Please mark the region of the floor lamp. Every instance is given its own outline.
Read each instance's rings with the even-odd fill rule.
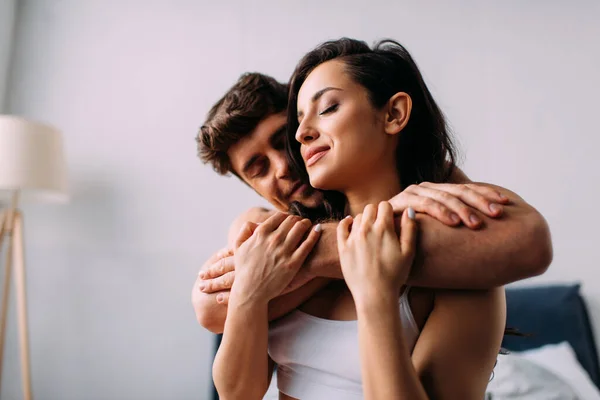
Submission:
[[[1,295],[0,324],[0,389],[1,387],[3,356],[9,300],[10,279],[13,273],[16,299],[23,395],[26,400],[32,399],[26,296],[26,286],[23,231],[23,216],[18,207],[21,200],[50,201],[67,201],[67,185],[65,161],[61,133],[51,127],[14,116],[0,115],[0,192],[10,194],[10,205],[0,211],[0,254],[5,247],[5,268]]]

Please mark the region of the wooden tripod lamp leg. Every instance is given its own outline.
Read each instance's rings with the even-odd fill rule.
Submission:
[[[25,268],[23,238],[23,222],[21,213],[17,211],[15,215],[13,235],[14,253],[15,283],[20,347],[20,353],[22,377],[24,400],[32,400],[29,346],[28,335],[26,297]]]
[[[0,323],[0,387],[1,389],[2,370],[4,357],[3,353],[5,340],[6,326],[8,311],[9,295],[12,265],[12,252],[13,246],[12,235],[12,226],[8,226],[10,222],[10,218],[8,218],[8,213],[5,209],[0,216],[0,254],[2,249],[2,244],[4,237],[8,237],[8,240],[5,258],[5,271],[3,283]]]

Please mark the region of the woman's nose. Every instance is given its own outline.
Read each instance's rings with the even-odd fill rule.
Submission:
[[[298,142],[302,144],[307,144],[317,139],[319,136],[318,132],[307,124],[306,125],[300,124],[296,133],[295,137]]]

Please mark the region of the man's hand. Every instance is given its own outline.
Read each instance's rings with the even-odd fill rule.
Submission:
[[[222,292],[217,295],[217,302],[227,304],[229,296],[229,292],[233,284],[235,277],[235,268],[233,252],[229,249],[225,249],[220,258],[213,259],[211,263],[205,264],[198,275],[200,279],[198,285],[197,290],[208,293]]]
[[[200,289],[203,285],[204,281],[201,279],[200,275],[213,266],[221,264],[221,262],[229,257],[231,253],[229,249],[225,248],[213,254],[204,264],[201,269],[192,289],[191,300],[198,322],[203,326],[210,330],[216,329],[218,330],[222,330],[222,322],[217,329],[211,325],[216,314],[214,308],[207,308],[207,304],[215,303],[214,299],[207,303],[208,296],[202,293]],[[229,290],[226,290],[216,296],[219,297],[225,293],[229,294]]]
[[[403,191],[389,200],[395,214],[400,214],[409,207],[413,208],[416,212],[427,214],[448,226],[455,226],[461,223],[472,229],[477,229],[482,225],[482,219],[475,213],[478,211],[489,217],[495,218],[501,216],[503,212],[503,205],[509,204],[509,199],[498,191],[486,186],[473,183],[459,184],[439,184],[424,182],[418,185],[411,185]]]
[[[221,292],[216,297],[218,303],[227,304],[229,299],[230,291],[235,278],[235,266],[234,253],[233,249],[228,248],[224,248],[210,258],[202,267],[198,275],[200,279],[198,286],[198,290],[207,293]],[[235,243],[236,248],[242,245],[254,232],[259,225],[255,223],[247,221],[242,226],[237,236]]]

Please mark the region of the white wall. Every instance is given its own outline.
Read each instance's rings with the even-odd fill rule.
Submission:
[[[600,141],[597,117],[600,56],[600,3],[594,1],[500,2],[457,2],[361,1],[245,2],[153,1],[31,0],[24,2],[19,18],[9,104],[11,112],[53,123],[64,131],[74,196],[69,206],[27,206],[26,232],[34,389],[40,399],[200,399],[208,396],[211,337],[196,325],[189,301],[189,290],[202,261],[223,244],[228,223],[241,210],[261,202],[251,191],[234,180],[220,177],[196,160],[194,135],[210,105],[246,70],[257,70],[285,80],[301,55],[321,41],[346,35],[370,41],[389,36],[402,41],[412,52],[455,129],[465,152],[465,170],[475,179],[493,182],[511,188],[540,209],[550,222],[556,253],[552,268],[540,281],[583,280],[586,295],[591,299],[596,324],[600,323],[600,284],[598,280],[599,170],[595,157]],[[17,398],[19,391],[15,351],[5,373],[2,399]],[[12,332],[8,345],[17,347]]]
[[[0,0],[0,114],[3,113],[5,104],[7,84],[13,39],[13,31],[16,13],[16,0]]]

